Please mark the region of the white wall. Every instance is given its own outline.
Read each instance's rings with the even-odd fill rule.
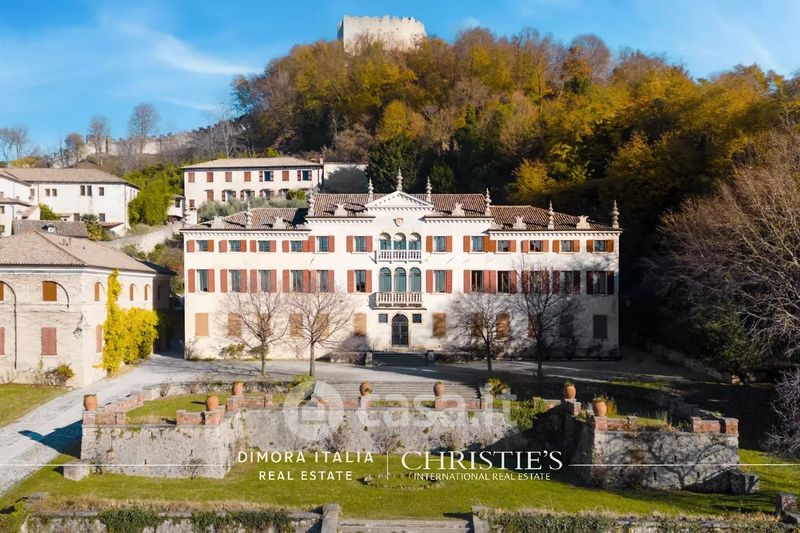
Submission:
[[[75,214],[80,215],[86,214],[105,215],[105,222],[115,222],[122,223],[117,227],[111,229],[115,234],[122,235],[129,229],[128,216],[128,204],[138,195],[138,189],[123,183],[92,184],[66,183],[41,183],[37,182],[31,186],[35,192],[32,202],[46,204],[58,214],[68,215],[68,220],[73,220]],[[87,191],[81,196],[81,186],[91,187],[91,196]],[[52,190],[56,191],[54,196]],[[103,194],[100,194],[102,188]]]

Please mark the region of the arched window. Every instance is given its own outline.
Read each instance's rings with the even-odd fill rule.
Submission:
[[[150,299],[150,286],[148,285],[146,285],[144,291],[144,297],[145,301],[149,301]]]
[[[379,292],[391,292],[391,287],[392,283],[390,270],[387,268],[381,268],[379,276]]]
[[[129,287],[129,297],[130,301],[134,301],[135,299],[136,293],[136,289],[135,284],[132,283]]]
[[[407,277],[406,272],[404,268],[396,268],[394,275],[394,292],[407,292]]]
[[[391,248],[391,240],[389,235],[384,233],[379,236],[379,249],[382,250],[390,250]]]
[[[421,277],[421,271],[417,268],[412,268],[410,271],[410,292],[421,292],[421,284],[422,286]]]
[[[393,247],[396,250],[407,250],[407,243],[405,235],[399,233],[394,236]]]
[[[94,286],[94,301],[98,302],[101,301],[103,289],[102,283],[100,282],[96,282]]]
[[[408,250],[421,250],[421,238],[419,234],[413,233],[415,234],[411,234],[408,243]]]

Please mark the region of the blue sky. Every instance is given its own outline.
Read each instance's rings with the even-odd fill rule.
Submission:
[[[216,110],[229,98],[229,82],[236,74],[260,71],[271,58],[284,54],[295,44],[335,38],[338,22],[344,14],[414,16],[424,23],[428,32],[451,41],[460,30],[477,25],[488,27],[496,33],[511,35],[527,25],[566,41],[580,33],[596,33],[614,50],[629,47],[663,54],[671,61],[684,64],[695,77],[708,76],[739,63],[755,63],[788,76],[800,69],[800,0],[463,0],[456,2],[411,0],[399,1],[367,0],[260,1],[140,0],[115,2],[38,0],[0,0],[0,126],[27,124],[34,142],[47,152],[58,147],[58,139],[73,131],[84,132],[92,115],[103,114],[110,118],[113,136],[124,136],[129,112],[137,103],[150,102],[160,110],[162,132],[189,129],[208,124]]]

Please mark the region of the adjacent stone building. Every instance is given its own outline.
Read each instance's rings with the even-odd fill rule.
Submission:
[[[82,386],[103,377],[104,373],[100,367],[103,344],[103,325],[106,317],[107,287],[108,277],[115,269],[119,271],[119,281],[122,287],[118,302],[123,308],[138,307],[149,309],[167,308],[169,302],[169,284],[172,273],[164,269],[135,260],[127,255],[84,239],[34,231],[0,239],[0,375],[20,381],[36,380],[37,374],[63,363],[69,364],[75,374],[69,385]]]

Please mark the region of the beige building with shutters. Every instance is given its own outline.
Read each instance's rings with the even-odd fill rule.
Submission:
[[[559,334],[571,337],[571,356],[614,357],[618,350],[619,223],[615,208],[609,224],[535,207],[493,205],[488,194],[433,194],[430,188],[424,194],[403,193],[401,177],[395,193],[313,194],[307,208],[259,208],[185,228],[185,340],[195,357],[216,357],[234,341],[228,334],[239,327],[231,324],[226,301],[232,291],[298,292],[339,291],[349,295],[355,307],[351,327],[331,350],[350,351],[381,350],[415,351],[459,349],[463,343],[453,324],[453,297],[458,293],[488,293],[498,298],[514,299],[524,287],[534,286],[580,302]],[[512,312],[507,317],[509,353],[531,350],[528,322]],[[308,357],[291,331],[270,353],[273,358]]]
[[[70,365],[75,375],[68,385],[83,386],[105,376],[100,366],[103,344],[103,325],[106,315],[108,277],[116,268],[119,272],[119,281],[122,287],[118,302],[123,308],[136,307],[155,309],[168,307],[171,272],[136,260],[123,253],[83,239],[39,232],[31,232],[0,239],[0,377],[22,382],[37,381],[37,375],[63,363]]]

